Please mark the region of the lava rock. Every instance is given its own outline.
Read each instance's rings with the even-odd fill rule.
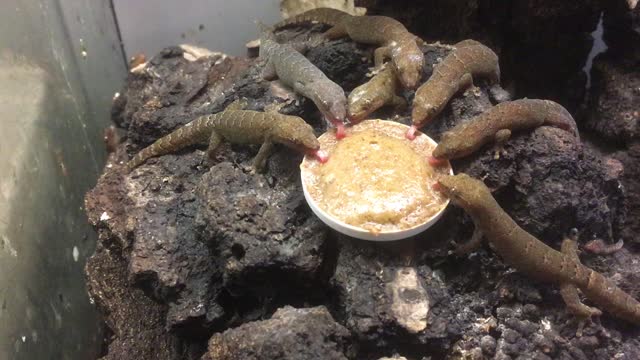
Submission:
[[[585,125],[589,129],[617,145],[622,145],[626,142],[640,138],[640,110],[638,106],[640,102],[640,72],[638,65],[640,60],[622,60],[616,57],[615,53],[609,51],[595,57],[591,71],[592,81],[590,92],[589,103],[587,104],[588,114]]]
[[[137,149],[145,146],[198,116],[222,110],[226,98],[225,91],[229,89],[238,76],[246,71],[250,61],[244,59],[232,58],[220,53],[212,53],[193,59],[182,47],[171,47],[163,50],[138,70],[129,74],[127,85],[116,100],[112,112],[112,118],[117,125],[128,130],[127,137]]]
[[[231,293],[238,294],[252,292],[265,297],[274,296],[283,288],[293,292],[296,287],[309,289],[317,281],[325,253],[326,226],[310,212],[303,197],[298,168],[300,156],[291,156],[290,150],[284,150],[272,156],[268,172],[264,175],[252,174],[228,162],[223,162],[213,166],[207,174],[203,176],[197,192],[201,205],[198,211],[198,225],[205,233],[205,237],[222,269],[224,285]]]
[[[170,155],[157,160],[161,166],[145,167],[135,170],[127,179],[125,185],[134,204],[127,211],[135,225],[130,256],[130,276],[140,287],[148,291],[156,299],[171,304],[167,317],[168,328],[185,329],[192,335],[207,337],[209,329],[224,316],[224,311],[216,302],[219,290],[218,282],[219,273],[207,247],[199,240],[194,223],[199,203],[194,190],[203,171],[199,165],[203,156],[197,153],[184,156]]]
[[[580,230],[582,240],[597,237],[612,241],[619,236],[626,212],[624,205],[624,195],[620,186],[619,177],[610,178],[606,165],[600,157],[582,145],[569,133],[560,129],[549,127],[541,127],[529,132],[517,134],[505,146],[506,154],[495,160],[492,148],[485,149],[467,158],[454,162],[454,167],[457,172],[464,172],[484,180],[494,191],[494,195],[498,201],[519,225],[544,241],[559,241],[573,227]]]
[[[472,299],[463,295],[455,298],[450,294],[444,279],[431,269],[421,259],[419,242],[418,238],[397,243],[370,243],[342,237],[339,242],[338,256],[334,275],[330,282],[336,291],[345,325],[351,330],[358,339],[381,350],[391,350],[420,345],[424,354],[426,345],[431,351],[444,353],[450,344],[451,337],[460,336],[464,331],[478,316],[472,308],[479,299]]]
[[[350,352],[350,335],[348,330],[334,321],[331,315],[324,306],[302,309],[286,306],[276,311],[270,319],[248,323],[215,335],[209,340],[208,355],[209,359],[253,359],[257,360],[286,359],[298,360],[309,359],[347,359]]]
[[[636,235],[640,232],[640,167],[637,165],[640,164],[640,142],[635,142],[630,144],[627,150],[620,151],[613,155],[617,159],[623,164],[624,168],[622,176],[622,181],[626,194],[626,206],[629,212],[625,224],[624,229],[621,234],[625,241],[630,242],[640,242],[640,238]]]
[[[634,10],[629,10],[628,6],[626,1],[612,1],[604,3],[603,24],[603,39],[607,46],[607,52],[611,52],[615,54],[616,58],[636,61],[640,60],[640,7],[636,6]]]
[[[369,15],[381,15],[390,16],[400,21],[413,33],[427,41],[443,41],[451,44],[466,39],[475,39],[492,48],[499,55],[502,75],[502,84],[516,97],[547,98],[560,102],[572,112],[582,104],[585,92],[586,76],[583,70],[584,62],[592,47],[593,41],[591,34],[596,28],[604,4],[597,0],[585,0],[566,2],[547,0],[534,1],[522,0],[508,2],[492,1],[460,1],[434,0],[418,2],[407,0],[358,0],[355,5],[366,7]]]
[[[85,270],[88,278],[87,285],[89,294],[102,314],[109,314],[106,318],[106,333],[111,334],[106,353],[101,359],[105,360],[128,359],[160,359],[164,360],[197,359],[202,350],[191,346],[174,335],[165,331],[164,323],[167,306],[155,302],[145,295],[143,291],[131,285],[127,280],[127,260],[115,251],[100,246],[88,261]]]

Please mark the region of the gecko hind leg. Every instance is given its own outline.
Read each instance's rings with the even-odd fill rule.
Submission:
[[[595,316],[599,316],[603,314],[599,309],[583,304],[580,299],[577,288],[575,285],[568,283],[560,284],[560,293],[566,306],[568,311],[573,314],[578,318],[579,322],[578,328],[575,335],[579,337],[582,335],[582,331],[585,321],[590,319]],[[580,262],[577,252],[577,230],[572,229],[570,233],[563,241],[561,247],[561,252],[566,256],[576,263],[580,263]]]
[[[498,131],[497,131],[494,137],[495,137],[494,159],[497,160],[499,159],[501,154],[506,154],[506,151],[504,149],[504,144],[508,141],[511,136],[511,131],[508,129],[502,129]]]
[[[456,246],[455,252],[458,256],[462,256],[468,254],[477,250],[482,246],[483,234],[480,229],[476,227],[471,237],[471,239],[464,243]]]

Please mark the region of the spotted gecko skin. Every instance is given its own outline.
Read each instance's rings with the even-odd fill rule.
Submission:
[[[340,138],[344,137],[344,122],[346,118],[347,106],[347,100],[343,89],[329,78],[303,55],[290,45],[280,44],[276,41],[271,29],[261,26],[262,32],[259,57],[266,61],[262,74],[264,79],[269,80],[278,79],[296,92],[312,100],[328,122],[337,128],[336,136]]]
[[[491,108],[467,122],[460,124],[444,134],[432,155],[434,159],[430,161],[434,164],[438,161],[449,160],[464,157],[476,151],[489,142],[496,141],[501,145],[508,140],[512,132],[534,128],[545,125],[558,127],[570,132],[579,139],[575,121],[571,115],[563,106],[550,100],[528,99],[521,99],[513,101],[501,103]]]
[[[493,249],[511,266],[527,275],[540,281],[555,283],[561,286],[564,299],[569,311],[583,317],[598,315],[599,311],[582,304],[577,296],[577,289],[602,309],[621,319],[640,325],[640,303],[601,274],[581,264],[575,250],[575,243],[563,243],[563,252],[556,251],[518,226],[515,222],[500,206],[493,197],[490,191],[484,183],[465,174],[442,177],[434,187],[448,197],[454,205],[461,207],[470,215],[476,227],[473,239],[480,239],[483,235],[490,243]]]
[[[174,152],[189,146],[209,141],[208,153],[210,157],[223,140],[236,144],[258,144],[262,145],[255,158],[253,163],[256,170],[260,172],[264,170],[267,158],[274,143],[282,144],[301,152],[317,155],[320,145],[314,134],[312,127],[299,117],[280,114],[276,112],[263,112],[244,110],[226,110],[219,113],[200,117],[156,141],[151,145],[142,150],[132,159],[126,165],[129,172],[150,158]]]
[[[498,57],[491,49],[474,40],[464,40],[454,45],[454,49],[439,63],[435,66],[431,77],[422,85],[417,90],[413,101],[412,118],[413,125],[407,134],[408,139],[414,139],[416,130],[420,128],[440,114],[453,96],[473,85],[474,80],[481,77],[487,78],[491,84],[498,84],[500,80],[500,71]]]
[[[386,105],[392,105],[397,108],[401,108],[407,105],[405,99],[397,95],[400,85],[395,73],[394,67],[387,66],[366,83],[355,88],[348,96],[348,118],[352,124],[356,124],[362,121],[370,114],[376,110]]]
[[[416,36],[408,31],[404,25],[395,19],[384,16],[355,16],[336,9],[326,8],[316,8],[282,21],[274,26],[278,29],[286,26],[312,22],[318,22],[332,26],[324,35],[328,38],[333,39],[348,36],[353,40],[361,43],[381,46],[374,51],[375,66],[380,67],[386,59],[390,59],[398,74],[403,87],[410,89],[415,89],[420,81],[424,62],[424,55],[418,44],[421,40]]]

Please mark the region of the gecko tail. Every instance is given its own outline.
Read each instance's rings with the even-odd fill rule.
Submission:
[[[579,288],[585,296],[607,311],[618,318],[640,325],[640,303],[630,295],[626,293],[609,280],[599,273],[588,268],[589,274],[587,284]]]

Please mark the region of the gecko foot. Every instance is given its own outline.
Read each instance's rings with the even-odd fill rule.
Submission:
[[[613,244],[606,244],[603,240],[599,239],[595,239],[586,243],[583,247],[586,250],[592,253],[602,255],[608,255],[616,252],[622,248],[625,242],[621,239],[617,242]]]
[[[412,125],[407,132],[405,136],[406,138],[410,140],[414,140],[416,138],[416,134],[417,128],[415,125]]]
[[[502,147],[497,147],[494,151],[494,157],[493,155],[494,160],[499,160],[502,154],[503,157],[504,156],[507,154],[506,150]]]

